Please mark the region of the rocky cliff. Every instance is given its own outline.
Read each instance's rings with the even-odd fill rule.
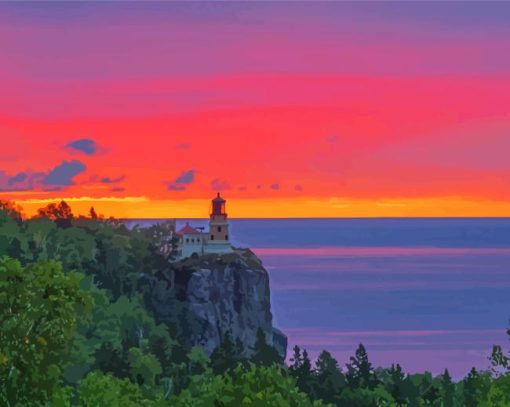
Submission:
[[[188,315],[183,317],[193,326],[189,333],[191,345],[201,345],[208,354],[220,344],[221,339],[226,332],[230,332],[233,338],[240,338],[248,352],[253,345],[258,327],[264,331],[268,342],[277,348],[282,355],[286,355],[287,337],[272,325],[270,297],[269,277],[260,260],[249,249],[237,249],[232,253],[219,255],[215,254],[189,258],[173,264],[172,269],[152,281],[148,300],[158,319],[162,321],[169,319],[175,312],[176,300],[185,305]]]

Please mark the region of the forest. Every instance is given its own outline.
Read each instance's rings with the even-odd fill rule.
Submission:
[[[259,330],[254,347],[248,348],[237,338],[225,333],[221,344],[209,355],[190,341],[196,321],[190,316],[188,305],[177,296],[171,299],[173,317],[158,321],[147,299],[148,278],[162,278],[164,271],[174,268],[186,273],[174,258],[175,240],[168,238],[168,224],[163,223],[147,228],[127,228],[122,221],[97,215],[92,207],[88,216],[75,216],[67,202],[54,203],[40,209],[37,216],[25,218],[21,208],[10,202],[0,200],[0,406],[113,406],[199,406],[208,407],[271,406],[317,406],[363,407],[382,406],[501,407],[510,406],[510,361],[504,346],[495,345],[485,370],[472,369],[464,378],[453,379],[447,369],[436,377],[429,372],[407,374],[399,364],[383,367],[373,366],[364,345],[360,344],[348,361],[337,361],[326,349],[313,361],[305,350],[295,345],[286,361],[266,340],[265,334]]]

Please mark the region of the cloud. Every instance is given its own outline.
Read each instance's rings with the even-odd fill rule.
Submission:
[[[107,177],[102,177],[99,181],[102,183],[110,184],[111,183],[117,183],[122,181],[125,179],[125,175],[122,175],[115,178]]]
[[[21,183],[27,179],[27,173],[25,172],[20,172],[14,176],[10,177],[7,182],[8,182],[8,185],[11,186],[15,184]]]
[[[73,185],[73,177],[86,170],[86,166],[81,162],[77,160],[71,161],[64,161],[49,172],[44,178],[42,182],[45,185],[53,185],[66,186]]]
[[[280,187],[279,183],[275,183],[273,184],[269,187],[273,190],[279,190],[280,188]]]
[[[173,181],[168,184],[168,189],[172,191],[181,191],[185,190],[187,186],[193,183],[195,176],[195,171],[193,168],[192,170],[188,170],[183,172]]]
[[[187,188],[185,186],[177,184],[172,184],[168,185],[168,190],[175,191],[183,191]]]
[[[326,138],[326,141],[331,144],[336,144],[338,142],[339,138],[339,137],[335,135],[331,135]]]
[[[229,182],[228,181],[217,178],[216,178],[211,181],[211,189],[217,191],[227,190],[231,189],[231,186]]]
[[[185,150],[190,148],[191,147],[191,143],[185,142],[184,143],[180,143],[176,145],[176,148],[181,150]]]
[[[20,172],[14,175],[9,175],[5,172],[0,170],[0,191],[3,192],[27,191],[36,188],[40,185],[46,174],[41,172],[34,172],[26,171]]]
[[[93,155],[95,154],[97,150],[97,146],[94,140],[90,139],[79,139],[77,140],[71,141],[65,146],[67,147],[74,150],[81,152],[87,155]]]
[[[303,189],[303,188],[300,184],[296,184],[294,188],[295,191],[301,192]]]
[[[110,192],[124,192],[125,190],[125,188],[121,187],[115,187],[113,188],[112,189],[111,187]]]

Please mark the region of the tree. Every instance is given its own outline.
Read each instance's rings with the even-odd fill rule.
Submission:
[[[490,386],[486,395],[483,399],[479,400],[478,406],[483,407],[505,407],[510,406],[510,375],[502,375],[493,380]]]
[[[297,385],[300,390],[309,395],[313,398],[315,398],[315,380],[312,369],[311,361],[306,350],[301,353],[301,349],[297,346],[295,346],[293,351],[294,351],[293,357],[291,359],[291,365],[289,369],[291,374],[296,380]]]
[[[14,203],[10,201],[0,200],[0,224],[2,224],[2,219],[5,219],[6,216],[14,220],[19,226],[22,222],[22,208]]]
[[[392,365],[389,370],[390,380],[388,387],[391,394],[397,404],[401,406],[406,404],[407,400],[405,393],[407,387],[406,382],[406,377],[404,373],[400,364]]]
[[[144,385],[150,387],[155,385],[156,381],[156,377],[162,373],[162,368],[157,358],[152,354],[144,351],[137,347],[129,348],[128,355],[128,360],[130,368],[130,372],[132,380],[140,385]]]
[[[90,219],[94,219],[94,220],[98,219],[98,216],[93,206],[91,208],[90,206],[89,215]]]
[[[53,221],[58,226],[62,228],[68,228],[72,226],[72,220],[75,218],[70,207],[65,201],[61,201],[61,202],[57,204],[53,203],[48,204],[47,206],[38,210],[38,216],[46,218]]]
[[[473,367],[469,373],[463,381],[463,389],[464,403],[466,407],[476,407],[478,402],[478,393],[477,384],[479,375],[476,369]]]
[[[120,379],[111,375],[96,371],[88,374],[79,384],[78,391],[79,405],[82,407],[94,407],[98,406],[119,407],[140,407],[143,405],[147,405],[147,401],[143,395],[138,385],[133,383],[127,379]]]
[[[222,374],[226,372],[231,371],[239,365],[237,364],[243,364],[245,361],[242,351],[239,346],[239,340],[236,344],[232,339],[230,332],[226,332],[219,346],[215,349],[211,355],[211,368],[215,374]]]
[[[69,352],[77,320],[87,314],[92,306],[92,299],[79,289],[79,282],[83,276],[77,273],[63,273],[60,264],[53,261],[36,263],[23,268],[18,261],[4,257],[0,260],[0,398],[6,406],[14,406],[18,404],[42,403],[50,399],[53,389],[61,377],[61,366]]]
[[[345,385],[345,376],[340,372],[337,360],[332,357],[330,353],[324,350],[319,355],[315,364],[315,372],[317,384],[316,394],[317,398],[329,403],[336,403],[340,394]]]
[[[377,385],[378,381],[371,363],[369,362],[368,355],[364,346],[360,344],[357,349],[354,356],[350,356],[350,363],[346,365],[347,367],[347,375],[346,373],[347,384],[353,389],[362,387],[373,388]]]
[[[454,403],[454,393],[455,389],[450,374],[446,368],[441,378],[441,390],[443,402],[443,407],[453,407]]]
[[[237,407],[247,405],[255,407],[321,407],[325,405],[320,401],[311,402],[305,393],[299,391],[296,385],[295,379],[288,375],[283,368],[274,365],[270,367],[260,367],[252,365],[249,369],[239,366],[233,370],[233,374],[221,376],[202,375],[196,378],[189,387],[178,395],[170,398],[169,405],[177,407],[185,407],[189,406],[202,407],[220,406],[225,407]]]
[[[276,349],[272,346],[268,345],[266,341],[266,336],[264,332],[261,328],[258,328],[256,336],[256,340],[254,345],[252,349],[253,353],[251,360],[253,363],[259,366],[270,366],[274,364],[279,364],[284,363],[280,355]]]

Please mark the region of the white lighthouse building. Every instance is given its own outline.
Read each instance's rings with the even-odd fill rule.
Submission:
[[[215,253],[219,254],[232,252],[233,250],[229,240],[229,228],[226,210],[226,200],[221,197],[219,192],[211,202],[209,226],[209,232],[204,232],[192,226],[188,223],[176,233],[179,239],[177,258],[181,259],[188,257],[194,254],[201,255]]]

